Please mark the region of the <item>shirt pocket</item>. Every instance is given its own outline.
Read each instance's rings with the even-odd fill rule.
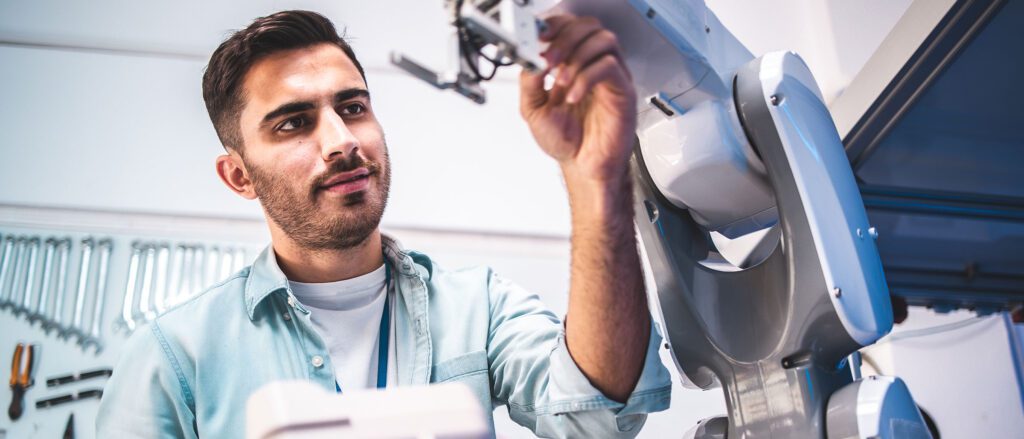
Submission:
[[[460,355],[441,362],[433,366],[431,376],[431,383],[439,384],[443,383],[458,382],[469,386],[480,402],[486,413],[492,410],[487,357],[485,350],[480,350]]]

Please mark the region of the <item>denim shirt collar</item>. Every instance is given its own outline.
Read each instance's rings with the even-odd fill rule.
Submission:
[[[249,319],[254,321],[257,307],[268,297],[273,293],[284,290],[290,294],[287,278],[278,265],[272,243],[262,251],[252,264],[244,291],[247,310]],[[405,277],[418,278],[424,282],[430,279],[432,272],[432,263],[426,256],[415,252],[408,254],[397,240],[382,233],[382,251],[387,261],[395,272]]]

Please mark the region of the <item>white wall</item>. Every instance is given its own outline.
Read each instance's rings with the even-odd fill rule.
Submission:
[[[912,2],[912,0],[769,0],[762,1],[706,0],[706,4],[754,55],[781,50],[793,50],[802,56],[817,79],[826,101],[830,103],[838,97],[881,43]]]
[[[568,230],[568,211],[557,167],[538,150],[518,115],[516,83],[505,79],[489,84],[490,104],[481,107],[452,93],[441,93],[392,68],[386,60],[390,49],[401,49],[427,62],[442,63],[445,22],[438,6],[430,2],[202,2],[107,2],[0,2],[0,78],[0,97],[7,103],[0,110],[0,129],[5,133],[2,154],[18,160],[0,160],[0,202],[12,204],[256,218],[262,217],[256,203],[244,202],[226,191],[213,173],[213,159],[221,150],[201,100],[200,78],[208,56],[230,29],[243,27],[256,16],[287,8],[308,7],[322,12],[346,29],[368,73],[370,89],[391,149],[394,168],[393,194],[385,224],[452,230],[474,230],[565,237]],[[387,17],[388,26],[380,26],[380,17]]]
[[[933,416],[943,438],[1016,437],[1024,430],[1024,390],[1015,369],[1024,367],[1019,349],[1021,325],[1014,331],[1004,313],[980,318],[968,311],[938,314],[926,309],[911,308],[907,321],[894,329],[893,334],[864,350],[866,361],[862,369],[866,375],[880,374],[900,376],[905,381],[916,402]],[[940,328],[970,319],[971,324],[930,335],[902,338],[909,332],[929,328]],[[1014,353],[1014,344],[1018,344],[1018,352]]]

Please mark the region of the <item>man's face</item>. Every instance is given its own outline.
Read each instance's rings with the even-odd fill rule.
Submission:
[[[363,242],[378,226],[386,204],[390,180],[390,168],[383,132],[372,110],[366,85],[355,66],[339,47],[328,44],[321,44],[308,48],[284,51],[272,54],[254,64],[243,81],[244,105],[240,118],[240,128],[244,145],[241,152],[255,192],[269,218],[296,243],[308,249],[326,250],[350,248]]]

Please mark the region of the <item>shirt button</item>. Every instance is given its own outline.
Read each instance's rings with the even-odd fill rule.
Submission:
[[[291,319],[291,318],[290,314],[286,312],[286,313],[283,314],[283,319],[286,321],[290,321]]]
[[[316,355],[312,357],[312,361],[311,362],[314,367],[318,368],[322,367],[323,363],[323,359],[320,355]]]

